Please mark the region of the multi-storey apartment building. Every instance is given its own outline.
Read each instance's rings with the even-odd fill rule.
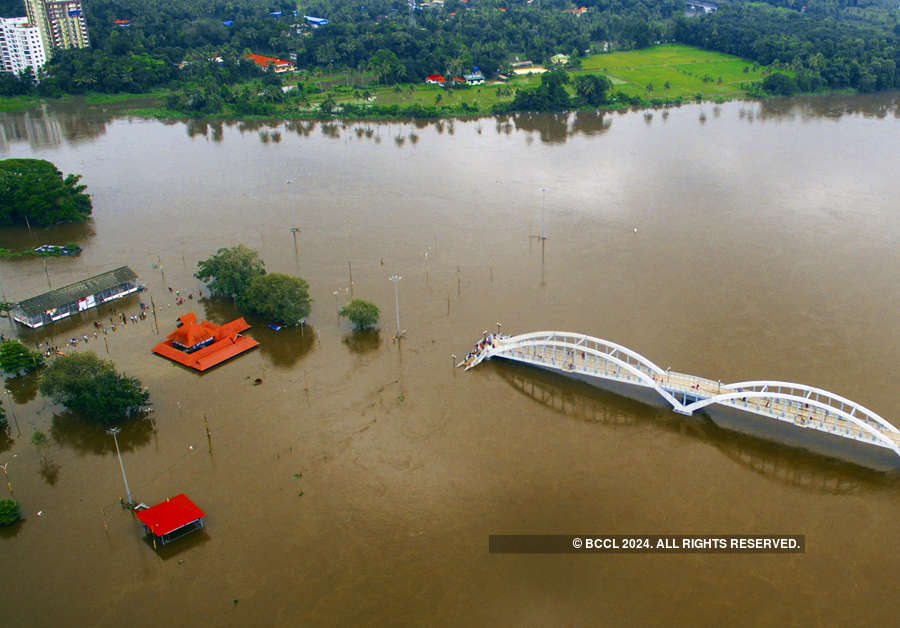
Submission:
[[[40,29],[47,58],[51,57],[54,50],[63,49],[89,47],[88,33],[81,0],[25,0],[26,11],[30,24]]]
[[[47,59],[39,28],[28,25],[28,17],[15,17],[13,18],[0,18],[0,71],[18,74],[30,66],[36,75],[39,68],[43,66]]]

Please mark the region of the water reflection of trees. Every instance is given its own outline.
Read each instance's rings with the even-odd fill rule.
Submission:
[[[204,312],[202,318],[211,322],[217,325],[221,325],[237,318],[240,314],[232,300],[217,298],[205,298],[197,300],[198,305],[203,308]]]
[[[40,461],[39,473],[42,478],[48,485],[53,486],[57,483],[61,467],[50,458],[43,455]]]
[[[0,428],[0,452],[4,452],[9,450],[15,442],[10,433],[11,426],[9,424],[4,428]],[[8,420],[12,423],[8,415]]]
[[[82,454],[88,453],[102,455],[115,452],[115,446],[112,438],[98,423],[71,412],[64,412],[53,416],[50,432],[51,439],[58,445],[71,448]],[[149,443],[154,431],[153,422],[148,418],[141,417],[122,422],[120,426],[121,430],[117,435],[118,444],[121,451],[132,451]]]
[[[59,146],[64,142],[72,144],[98,137],[106,133],[107,124],[115,117],[114,111],[98,111],[94,109],[87,109],[84,104],[72,103],[44,105],[21,111],[4,113],[0,118],[0,148],[8,149],[8,144],[26,142],[34,149],[51,148]]]
[[[277,332],[271,329],[262,321],[250,320],[253,327],[252,336],[260,342],[259,349],[273,366],[284,368],[292,367],[302,358],[309,353],[314,345],[315,335],[315,328],[309,325],[305,325],[302,331],[296,327],[285,327]]]
[[[302,334],[298,327],[285,327],[278,331],[270,329],[267,321],[251,315],[243,316],[251,326],[251,336],[260,342],[259,349],[262,353],[275,367],[291,367],[313,348],[315,336],[315,328],[305,324]],[[198,304],[204,308],[205,312],[204,318],[216,324],[221,325],[242,315],[231,300],[208,298],[198,300]]]
[[[733,461],[773,480],[807,490],[835,494],[852,492],[864,485],[889,487],[897,485],[899,478],[798,449],[726,430],[719,427],[705,416],[679,417],[666,410],[660,410],[562,376],[538,371],[516,364],[488,364],[514,388],[542,405],[562,414],[583,421],[617,426],[647,424],[663,429],[675,431],[711,444]]]
[[[381,344],[380,330],[374,329],[355,331],[343,337],[342,341],[353,353],[364,354],[372,352],[378,349]]]
[[[12,538],[16,536],[24,525],[26,520],[23,518],[17,522],[11,525],[7,526],[0,526],[0,538]]]
[[[845,115],[862,115],[866,117],[885,118],[891,115],[896,118],[900,118],[900,96],[895,91],[871,94],[834,94],[821,96],[769,99],[760,102],[756,117],[765,120],[794,119],[798,116],[805,119],[822,118],[839,118]]]
[[[542,113],[524,113],[516,114],[506,119],[498,119],[497,128],[498,132],[510,133],[513,127],[517,130],[533,133],[537,132],[542,143],[563,143],[569,138],[576,135],[594,136],[602,134],[608,131],[612,122],[604,112],[597,110],[582,110],[573,114],[565,113],[554,114]]]
[[[96,235],[93,219],[89,218],[83,222],[77,223],[67,223],[43,228],[11,227],[0,228],[0,246],[14,250],[32,249],[43,244],[55,244],[62,245],[73,242],[85,247],[90,240]],[[33,258],[22,257],[16,259],[6,260],[12,262],[26,262],[33,261]]]
[[[27,403],[37,397],[37,383],[39,375],[39,371],[33,371],[33,372],[16,377],[6,379],[5,384],[6,390],[10,391],[13,402],[19,405]]]

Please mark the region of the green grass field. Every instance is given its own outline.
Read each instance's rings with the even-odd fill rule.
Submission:
[[[604,74],[613,82],[613,92],[623,92],[630,97],[638,96],[645,101],[656,99],[664,101],[693,100],[699,93],[704,100],[724,100],[746,96],[747,91],[741,86],[763,80],[764,71],[752,62],[732,56],[674,44],[666,44],[640,50],[590,56],[582,60],[581,68],[570,72],[574,76],[581,74]],[[395,105],[403,108],[415,105],[445,110],[448,115],[458,111],[463,103],[482,112],[489,112],[494,104],[512,101],[516,90],[533,88],[540,84],[540,75],[533,75],[513,78],[507,82],[449,90],[419,82],[399,86],[364,86],[359,83],[375,78],[369,73],[337,74],[297,77],[304,82],[310,80],[327,91],[309,95],[307,105],[292,105],[290,110],[308,115],[317,110],[317,105],[330,95],[336,103],[365,104],[365,94],[375,98],[368,103],[384,107]],[[168,91],[158,90],[150,94],[93,94],[82,97],[88,105],[135,100],[137,106],[146,108],[148,97],[161,103]],[[26,108],[40,102],[36,97],[0,98],[0,112]],[[569,85],[569,92],[574,94],[574,85]]]
[[[747,92],[740,84],[761,81],[764,77],[762,70],[752,62],[728,55],[675,44],[667,44],[646,49],[591,56],[582,60],[582,68],[573,74],[601,73],[608,76],[613,83],[615,91],[622,91],[630,96],[637,95],[646,98],[688,98],[700,93],[704,99],[727,98],[742,96]],[[647,89],[648,84],[653,84],[652,92]],[[664,87],[668,80],[669,88]]]
[[[582,68],[570,72],[574,76],[581,74],[604,74],[613,82],[613,92],[623,92],[630,97],[639,96],[648,101],[655,98],[665,100],[694,99],[698,93],[706,100],[726,99],[746,96],[746,90],[740,85],[763,80],[764,72],[752,62],[728,55],[675,44],[666,44],[646,49],[590,56],[582,60]],[[494,103],[511,101],[516,89],[532,89],[540,83],[539,75],[512,78],[505,84],[488,84],[472,88],[452,90],[421,84],[402,85],[399,90],[390,86],[379,86],[368,90],[375,98],[373,104],[384,106],[398,105],[402,107],[414,105],[448,108],[467,103],[487,112]],[[333,96],[336,101],[362,104],[364,100],[346,93]],[[323,95],[309,99],[313,103],[325,99]],[[574,94],[574,88],[570,85],[569,91]]]

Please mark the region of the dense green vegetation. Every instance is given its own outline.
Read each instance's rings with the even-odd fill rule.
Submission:
[[[310,298],[308,292],[308,283],[301,278],[279,273],[271,273],[254,277],[238,302],[241,306],[256,314],[288,326],[295,326],[310,313]]]
[[[39,352],[31,351],[23,344],[16,340],[6,340],[0,344],[0,369],[9,375],[15,376],[33,371],[43,365],[43,357]]]
[[[0,502],[0,526],[4,527],[9,526],[17,522],[21,517],[21,510],[19,504],[15,500],[9,499],[2,499]]]
[[[64,222],[82,222],[90,215],[92,208],[91,199],[84,191],[87,187],[79,184],[80,175],[71,174],[65,177],[50,161],[34,159],[0,159],[0,226],[15,225],[47,226]]]
[[[257,251],[243,245],[219,249],[216,254],[198,263],[199,269],[195,276],[206,283],[213,297],[232,298],[239,306],[248,311],[289,326],[298,325],[309,313],[311,300],[308,293],[308,284],[301,278],[279,273],[266,274],[264,263]]]
[[[92,43],[91,49],[61,51],[52,58],[37,86],[31,76],[0,75],[0,95],[12,96],[134,92],[165,89],[174,91],[165,101],[167,111],[201,115],[262,116],[306,113],[352,115],[439,115],[493,111],[497,101],[518,103],[512,106],[524,109],[554,101],[556,107],[598,106],[618,97],[595,96],[595,85],[584,82],[526,86],[540,90],[528,96],[493,92],[483,99],[442,89],[426,103],[396,104],[377,94],[378,87],[421,83],[427,74],[460,76],[478,66],[489,79],[510,71],[512,62],[527,59],[546,66],[555,53],[570,55],[576,73],[589,54],[645,49],[661,42],[676,42],[740,56],[742,68],[755,64],[787,76],[768,85],[780,93],[850,88],[868,91],[900,87],[897,65],[900,61],[900,11],[886,0],[783,0],[722,2],[717,13],[686,18],[683,0],[584,0],[575,4],[565,0],[446,0],[443,6],[419,8],[411,25],[406,0],[371,0],[364,4],[342,0],[311,0],[298,5],[281,0],[266,5],[253,0],[174,0],[160,4],[146,0],[106,0],[84,4]],[[630,102],[672,102],[710,90],[683,86],[681,94],[667,92],[666,81],[650,78],[639,85],[644,93],[623,92]],[[753,79],[710,72],[692,78],[726,86],[720,90],[724,98],[761,89],[749,86]],[[274,75],[245,60],[249,51],[295,61],[302,74]],[[0,0],[0,14],[22,14],[21,0]],[[329,18],[330,24],[315,29],[302,18],[304,14]],[[570,93],[581,89],[576,102],[562,100],[560,86]],[[285,94],[282,86],[297,86]]]
[[[115,425],[124,419],[139,414],[147,404],[149,393],[143,390],[138,380],[118,373],[113,363],[102,359],[90,352],[80,352],[56,358],[42,373],[38,385],[39,392],[65,407],[105,426]]]
[[[212,296],[236,299],[243,296],[254,277],[265,275],[264,263],[259,257],[258,252],[243,245],[238,245],[234,247],[219,249],[216,254],[198,263],[199,271],[195,273],[195,277],[206,283]]]
[[[363,330],[368,329],[376,325],[379,319],[380,313],[379,308],[373,303],[363,299],[353,299],[339,310],[339,315],[350,320],[356,330]]]

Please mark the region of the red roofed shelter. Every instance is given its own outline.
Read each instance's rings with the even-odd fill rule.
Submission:
[[[204,527],[203,520],[205,513],[183,493],[154,506],[135,509],[134,514],[144,525],[148,533],[158,539],[162,545],[194,531]]]
[[[178,318],[180,324],[178,328],[168,335],[166,340],[156,345],[152,351],[188,367],[203,371],[243,352],[256,347],[259,343],[252,338],[239,335],[251,326],[241,317],[221,326],[206,321],[200,322],[192,311]]]
[[[269,67],[276,73],[280,73],[295,70],[294,64],[290,61],[284,60],[277,58],[252,53],[245,56],[246,59],[251,61],[263,69],[268,71]]]

